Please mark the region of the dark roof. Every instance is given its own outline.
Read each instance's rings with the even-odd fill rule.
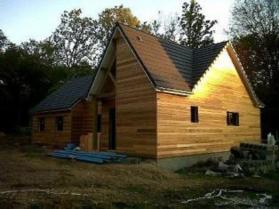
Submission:
[[[232,54],[236,57],[235,63],[239,68],[237,69],[250,95],[256,106],[260,107],[264,106],[257,97],[238,57],[232,45],[227,41],[222,42],[210,45],[206,47],[198,48],[192,48],[180,45],[174,41],[165,40],[145,32],[131,27],[129,26],[117,23],[115,29],[120,29],[120,30],[134,53],[141,64],[149,79],[155,88],[160,91],[164,91],[182,95],[186,95],[192,92],[192,90],[195,85],[225,47],[227,48],[229,53],[233,50]]]
[[[209,67],[213,62],[220,52],[225,46],[227,43],[227,41],[226,41],[218,43],[214,44],[213,44],[207,47],[204,47],[196,49],[193,50],[193,55],[192,74],[192,85],[194,85],[200,78],[203,74]]]
[[[185,46],[180,45],[174,42],[162,39],[131,27],[122,24],[118,24],[121,30],[136,54],[141,61],[146,71],[153,83],[155,87],[178,90],[179,91],[188,91],[190,92],[193,86],[199,79],[218,55],[227,43],[226,41],[201,48],[195,49]]]
[[[48,96],[37,105],[33,108],[32,107],[31,113],[35,113],[49,111],[65,110],[69,109],[77,102],[82,99],[86,98],[91,85],[93,80],[93,76],[83,76],[85,77],[75,78],[66,82],[65,84]]]

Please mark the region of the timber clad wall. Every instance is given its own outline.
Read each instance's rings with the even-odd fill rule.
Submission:
[[[199,83],[194,90],[194,94],[188,97],[178,96],[162,93],[157,93],[157,115],[158,153],[158,158],[175,156],[217,152],[228,151],[232,146],[245,141],[260,142],[260,110],[254,106],[227,52],[224,50]],[[226,119],[226,111],[239,112],[239,126],[227,126]],[[190,110],[191,106],[199,106],[199,123],[191,123]]]
[[[92,102],[82,101],[83,102],[79,102],[72,110],[72,134],[71,138],[73,143],[79,144],[79,140],[81,135],[84,134],[92,133],[93,119],[93,111]]]
[[[79,102],[71,111],[52,113],[37,114],[33,116],[32,125],[32,141],[35,143],[40,143],[48,145],[53,145],[61,147],[64,147],[66,144],[71,143],[79,144],[80,135],[85,134],[92,132],[93,117],[92,106],[92,102],[87,102]],[[63,131],[57,131],[55,121],[57,116],[63,116],[64,123],[63,126]],[[45,131],[39,131],[39,118],[45,118]]]
[[[35,143],[40,143],[48,145],[55,145],[61,147],[70,142],[71,136],[71,114],[69,111],[67,112],[48,113],[42,114],[37,114],[33,116],[32,123],[32,141]],[[64,120],[63,131],[57,131],[55,121],[57,116],[63,116]],[[42,118],[41,117],[45,118],[45,130],[40,132],[39,129],[39,118]]]
[[[123,39],[117,40],[116,65],[117,70],[116,75],[116,142],[117,150],[135,155],[150,157],[156,157],[156,94],[143,70],[139,64],[126,43]]]
[[[125,40],[118,34],[111,43],[116,45],[116,67],[113,58],[109,57],[105,67],[100,69],[100,86],[92,93],[99,103],[98,113],[102,115],[100,145],[101,150],[109,149],[109,136],[110,124],[109,117],[111,108],[115,108],[116,136],[116,151],[142,157],[161,158],[230,151],[231,146],[237,145],[241,142],[260,142],[260,109],[252,103],[257,99],[252,100],[247,90],[247,81],[243,82],[238,73],[239,66],[235,67],[232,62],[237,63],[231,48],[221,44],[217,50],[219,55],[206,72],[202,74],[201,78],[192,90],[192,94],[188,96],[181,96],[156,91],[132,50]],[[78,143],[81,134],[86,134],[93,131],[93,121],[94,113],[93,102],[82,101],[72,107],[71,111],[43,114],[34,114],[33,119],[33,142],[62,146],[70,142]],[[169,57],[175,50],[174,46],[169,46],[168,50],[173,50],[170,54],[166,53],[159,42],[149,35],[142,34],[141,39],[128,28],[129,41],[133,43],[134,51],[140,52],[139,56],[143,57],[142,62],[148,63],[149,73],[158,87],[160,82],[172,88],[183,91],[188,88],[181,83],[184,78],[176,68],[175,61]],[[239,126],[227,126],[227,112],[239,112]],[[61,133],[55,129],[55,116],[64,116],[64,129]],[[198,106],[198,123],[191,123],[191,106]],[[45,117],[45,123],[46,131],[38,132],[38,123],[39,117]],[[177,54],[181,57],[174,59],[182,63],[184,56]],[[179,89],[171,85],[179,80]],[[113,63],[111,68],[113,73],[108,72],[110,66],[109,62]],[[210,49],[202,56],[207,56],[211,53]],[[197,66],[202,66],[205,62],[199,61]],[[151,56],[149,50],[156,46]],[[171,68],[175,73],[167,74]],[[163,62],[155,56],[162,59],[168,62]],[[148,50],[144,50],[147,44]],[[158,50],[161,54],[155,54]],[[188,69],[191,75],[192,70]]]

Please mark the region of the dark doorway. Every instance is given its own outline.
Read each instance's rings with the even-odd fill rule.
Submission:
[[[115,133],[116,135],[115,130],[115,108],[111,108],[109,111],[109,149],[113,150],[116,149],[116,138]]]

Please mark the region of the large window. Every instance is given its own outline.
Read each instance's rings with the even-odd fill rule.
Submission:
[[[234,126],[239,126],[239,113],[235,112],[227,112],[227,125]]]
[[[60,116],[56,117],[56,130],[59,131],[63,131],[64,125],[64,120],[63,116]]]
[[[45,118],[41,117],[40,119],[39,117],[39,122],[38,127],[40,132],[45,131]]]
[[[196,106],[191,106],[191,122],[194,123],[198,123],[199,122],[198,107]]]

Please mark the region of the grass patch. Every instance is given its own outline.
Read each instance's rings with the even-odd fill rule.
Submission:
[[[7,209],[47,209],[51,208],[60,209],[109,209],[130,208],[134,209],[141,208],[150,209],[193,208],[197,209],[202,208],[216,208],[213,201],[206,201],[194,202],[188,205],[181,204],[181,201],[201,196],[216,189],[224,188],[231,189],[244,189],[251,198],[258,192],[262,192],[273,195],[279,200],[279,177],[278,173],[271,173],[266,175],[261,178],[250,178],[230,179],[222,177],[215,177],[205,176],[203,171],[212,166],[212,162],[208,162],[196,165],[193,169],[183,169],[176,173],[166,171],[157,167],[153,164],[148,163],[132,164],[113,164],[97,165],[68,160],[62,160],[51,158],[46,155],[47,151],[41,147],[30,145],[9,144],[4,146],[0,145],[0,191],[28,189],[44,189],[59,192],[69,192],[85,195],[83,196],[59,195],[40,194],[35,192],[25,193],[17,193],[9,195],[0,195],[0,208]],[[274,198],[273,204],[277,206],[278,204]]]

